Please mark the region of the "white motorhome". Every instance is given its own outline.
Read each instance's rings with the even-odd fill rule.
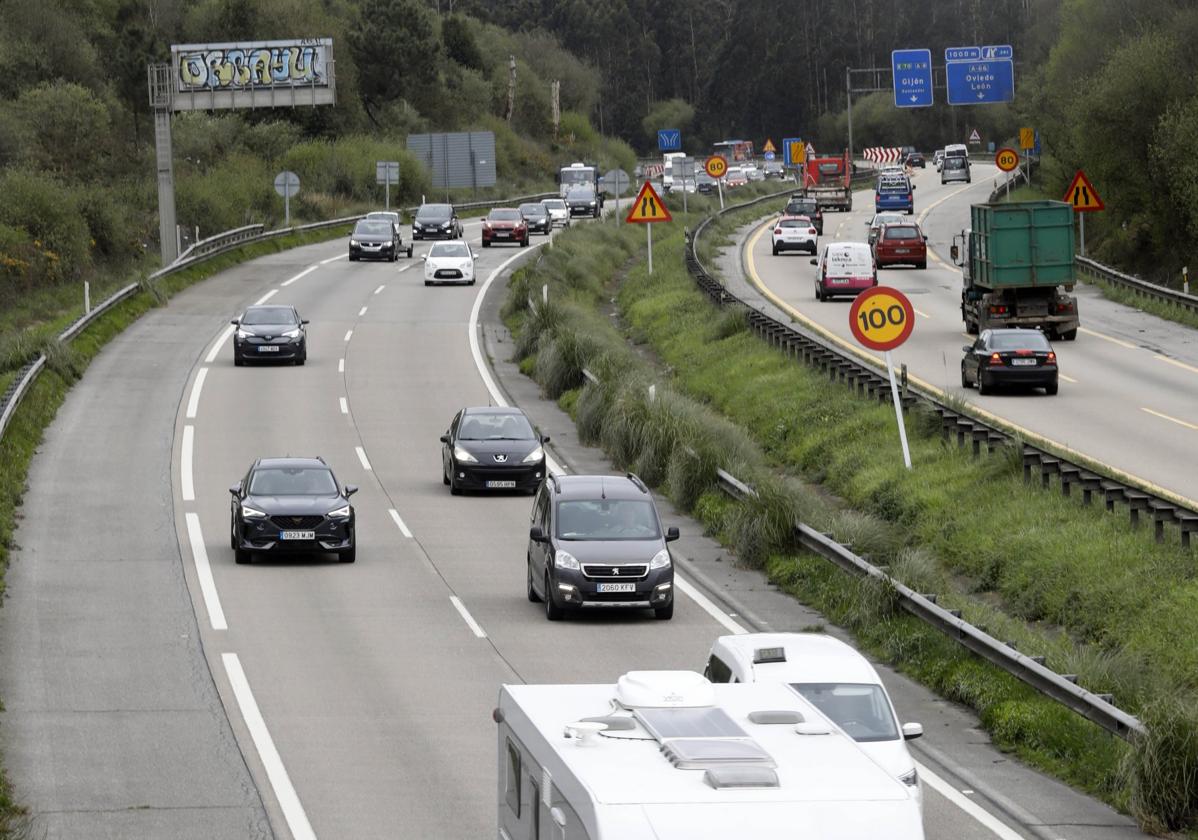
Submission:
[[[910,789],[884,770],[812,704],[779,682],[716,684],[690,671],[636,671],[625,674],[615,685],[504,685],[494,715],[498,728],[498,837],[502,840],[726,840],[751,837],[755,840],[878,840],[923,840],[920,809]]]
[[[663,154],[663,168],[662,181],[663,191],[670,192],[674,186],[673,161],[683,159],[687,156],[684,152],[668,152]]]

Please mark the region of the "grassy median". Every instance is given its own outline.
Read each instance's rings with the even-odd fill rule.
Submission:
[[[861,399],[771,349],[748,331],[742,315],[713,307],[684,269],[682,228],[698,220],[677,212],[675,224],[654,230],[654,275],[645,271],[643,230],[595,225],[572,231],[513,279],[505,313],[515,332],[523,368],[575,415],[582,439],[602,444],[619,466],[635,469],[735,548],[741,561],[767,570],[774,581],[855,632],[864,646],[946,696],[973,707],[998,746],[1135,814],[1148,829],[1175,830],[1198,826],[1198,594],[1193,556],[1174,539],[1157,546],[1149,531],[1130,532],[1125,518],[1022,483],[1019,449],[976,459],[941,440],[938,419],[914,410],[907,419],[915,470],[901,466],[892,407]],[[968,653],[897,609],[889,596],[796,549],[788,526],[795,516],[847,543],[920,591],[939,593],[941,604],[962,609],[966,618],[1029,653],[1043,653],[1059,672],[1076,673],[1091,691],[1114,693],[1117,704],[1142,716],[1152,726],[1153,738],[1132,748]],[[761,490],[761,500],[735,504],[715,489],[714,468],[721,466]],[[756,208],[723,222],[700,251],[712,254],[717,237],[762,213]],[[529,290],[549,284],[549,304],[528,308]],[[584,365],[601,379],[599,386],[583,384]]]

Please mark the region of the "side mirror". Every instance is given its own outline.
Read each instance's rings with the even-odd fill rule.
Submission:
[[[486,218],[484,217],[480,217],[480,221],[486,222]]]
[[[420,256],[420,260],[423,261],[427,261],[428,256],[423,254]]]
[[[962,347],[962,350],[967,353],[972,352],[974,346],[970,345],[966,345]]]
[[[344,496],[347,498],[353,495],[359,491],[359,487],[355,485],[345,485],[344,490]]]
[[[306,319],[302,319],[301,322],[302,325],[306,325],[310,323],[310,320]]]
[[[451,439],[448,434],[443,434],[445,435],[440,436],[440,442],[445,444],[449,444]]]
[[[922,235],[922,238],[925,243],[929,240],[928,239],[927,235]]]
[[[534,542],[543,543],[547,541],[541,525],[531,525],[529,532],[529,539]]]
[[[913,192],[915,190],[917,185],[912,184],[911,186],[910,184],[910,188]]]
[[[950,247],[950,258],[955,262],[957,262],[959,258],[959,247],[955,244]]]
[[[870,228],[872,225],[871,221],[865,221],[864,224],[865,227]]]
[[[239,319],[233,319],[229,322],[233,325],[239,325],[240,323]]]
[[[680,537],[680,533],[678,527],[672,526],[667,529],[665,537],[666,542],[670,542],[678,540]]]
[[[922,725],[918,723],[904,723],[901,728],[903,736],[905,740],[913,740],[921,737],[924,733]]]
[[[810,260],[810,264],[814,266],[818,265],[818,261],[815,257]]]
[[[230,486],[229,489],[230,494],[236,497],[240,495],[241,489],[241,482],[239,482],[234,485]]]
[[[551,438],[549,435],[542,435],[541,438],[541,444],[545,444],[550,442]]]

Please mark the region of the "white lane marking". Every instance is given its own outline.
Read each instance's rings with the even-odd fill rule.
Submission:
[[[921,311],[916,308],[913,308],[917,315],[923,318],[931,320],[931,316]]]
[[[345,259],[349,254],[342,254],[337,256],[326,259],[319,262],[320,265],[326,265],[330,263],[341,259]]]
[[[344,373],[345,363],[345,358],[340,358],[338,365],[338,373]]]
[[[1138,349],[1137,346],[1131,343],[1099,333],[1084,327],[1079,327],[1079,331],[1086,334],[1132,350]]]
[[[289,286],[298,280],[316,270],[320,265],[312,265],[280,284],[283,288]]]
[[[290,832],[294,840],[316,840],[315,834],[266,725],[236,653],[226,653],[220,655],[240,711],[265,770]]]
[[[385,284],[377,287],[373,294],[376,295],[380,294],[385,288]]]
[[[406,271],[414,267],[415,265],[414,263],[410,263],[399,269],[397,273],[401,273]]]
[[[197,413],[199,400],[206,377],[208,371],[208,367],[201,367],[193,384],[186,411],[186,417],[189,419],[194,419]]]
[[[351,338],[354,330],[350,329],[346,333],[344,337],[344,341],[346,342],[350,341]]]
[[[364,469],[371,472],[371,467],[363,447],[357,446],[355,449],[359,459]]]
[[[1155,355],[1154,358],[1158,360],[1188,371],[1194,373],[1198,373],[1198,368],[1176,360],[1160,355]]]
[[[452,604],[476,637],[481,638],[486,638],[486,634],[483,629],[468,611],[460,599],[456,596],[450,596],[450,600]]]
[[[359,318],[365,315],[368,309],[368,307],[367,306],[363,306],[360,310],[358,314]]]
[[[688,596],[701,608],[711,616],[720,624],[734,634],[744,634],[749,632],[746,628],[733,620],[692,584],[681,576],[675,571],[674,581],[679,590]]]
[[[256,301],[254,305],[260,305],[264,303],[270,299],[278,293],[278,289],[271,289],[257,301]]]
[[[1068,382],[1073,384],[1077,384],[1078,380],[1067,375],[1058,373],[1058,376]]]
[[[186,424],[183,429],[183,437],[181,447],[181,466],[180,470],[181,492],[184,501],[194,501],[195,497],[192,468],[194,445],[194,427]]]
[[[224,330],[213,345],[205,359],[206,364],[212,364],[224,344],[234,332],[235,326],[231,324],[224,329]]]
[[[340,406],[340,410],[342,414],[348,414],[348,408],[347,399],[344,397],[340,397],[339,400]]]
[[[1141,407],[1141,410],[1149,414],[1187,428],[1193,430],[1198,430],[1198,425],[1193,424],[1183,420],[1158,412],[1146,407]]]
[[[389,509],[389,514],[405,538],[412,538],[413,535],[400,516],[397,510],[393,509]]]
[[[227,630],[228,628],[209,563],[198,514],[191,512],[187,512],[185,518],[195,571],[211,626],[215,630]]]
[[[999,820],[920,762],[915,762],[920,779],[931,787],[995,835],[998,840],[1023,840],[1023,836]]]

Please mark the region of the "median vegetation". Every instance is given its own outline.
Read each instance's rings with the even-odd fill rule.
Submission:
[[[748,331],[742,314],[713,306],[684,271],[682,228],[698,221],[677,211],[674,225],[657,227],[653,276],[643,264],[643,231],[615,225],[587,225],[559,237],[553,248],[513,278],[505,311],[515,334],[523,368],[574,414],[582,439],[602,445],[620,467],[633,468],[735,549],[740,562],[766,570],[773,581],[856,633],[865,647],[941,693],[974,709],[998,746],[1136,815],[1147,829],[1198,829],[1198,610],[1193,556],[1174,540],[1156,545],[1149,532],[1128,530],[1126,519],[1023,484],[1018,449],[977,459],[942,440],[938,420],[914,410],[908,420],[914,471],[902,468],[892,408],[862,399],[768,347]],[[983,662],[897,609],[888,594],[796,549],[790,526],[795,517],[844,541],[919,591],[939,593],[940,602],[1026,652],[1046,654],[1050,668],[1079,675],[1081,684],[1140,716],[1152,727],[1152,738],[1129,746]],[[758,487],[760,499],[734,503],[715,488],[717,466]],[[755,208],[720,225],[726,232],[762,213]],[[548,284],[549,303],[529,305],[530,293]],[[585,383],[583,366],[599,377],[599,385]]]

